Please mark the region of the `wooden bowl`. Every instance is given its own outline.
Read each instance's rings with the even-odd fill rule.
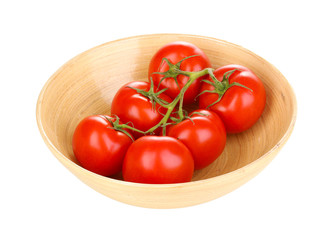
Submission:
[[[232,191],[242,185],[255,176],[269,164],[289,138],[295,124],[297,109],[295,96],[291,87],[282,74],[272,65],[260,57],[246,49],[234,44],[213,38],[192,35],[170,34],[158,34],[133,37],[110,42],[88,50],[71,59],[52,75],[43,88],[38,99],[36,116],[40,132],[46,144],[61,163],[82,181],[95,190],[113,199],[132,205],[153,208],[174,208],[195,205],[215,199]],[[88,115],[97,114],[109,114],[111,103],[115,93],[124,83],[135,80],[147,81],[148,68],[149,62],[154,53],[164,44],[179,40],[191,42],[203,50],[209,58],[214,68],[228,64],[240,64],[249,68],[262,79],[266,89],[267,101],[265,110],[259,121],[250,129],[240,134],[229,135],[224,152],[215,162],[206,168],[195,172],[192,182],[177,184],[142,184],[126,182],[118,179],[104,177],[93,173],[81,167],[74,157],[71,142],[74,130],[79,121]]]

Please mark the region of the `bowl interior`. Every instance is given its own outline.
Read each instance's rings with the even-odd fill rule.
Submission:
[[[97,114],[109,114],[111,102],[117,90],[125,83],[131,81],[147,81],[148,65],[153,54],[163,45],[169,42],[180,40],[190,42],[201,48],[210,59],[214,68],[228,64],[241,64],[251,69],[263,81],[267,95],[267,102],[265,110],[259,121],[250,129],[240,134],[228,135],[228,140],[223,154],[212,164],[206,168],[195,172],[193,181],[210,178],[233,171],[246,165],[261,157],[277,145],[291,125],[295,108],[292,90],[284,77],[270,64],[246,49],[230,43],[215,39],[188,35],[168,34],[164,35],[151,35],[129,38],[107,43],[89,50],[73,58],[59,69],[50,79],[45,86],[39,99],[39,108],[38,117],[46,138],[53,147],[70,161],[77,163],[73,154],[71,141],[74,130],[79,121],[88,115]]]

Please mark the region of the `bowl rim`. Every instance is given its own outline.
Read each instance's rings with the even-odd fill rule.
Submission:
[[[84,51],[78,54],[66,62],[52,74],[43,87],[38,97],[36,109],[36,118],[39,131],[46,145],[60,162],[64,164],[63,160],[72,167],[84,172],[94,178],[98,178],[104,181],[127,186],[146,188],[147,185],[150,188],[163,188],[161,189],[184,187],[190,187],[201,184],[208,184],[214,182],[215,180],[220,181],[223,179],[239,174],[246,171],[246,169],[252,168],[269,156],[279,151],[286,143],[293,131],[297,116],[297,102],[295,94],[292,87],[280,71],[272,64],[263,58],[251,51],[239,45],[220,39],[200,35],[173,33],[158,33],[156,34],[149,34],[139,35],[117,39],[100,44]],[[90,171],[77,164],[65,156],[62,152],[57,149],[48,137],[44,129],[41,117],[43,98],[44,100],[44,94],[57,74],[71,62],[75,59],[89,52],[107,45],[122,41],[126,41],[135,39],[139,39],[153,37],[160,37],[163,36],[181,36],[185,37],[206,39],[222,43],[237,48],[260,59],[266,63],[285,80],[288,86],[292,101],[293,107],[293,111],[290,123],[283,136],[271,149],[261,156],[250,163],[233,171],[216,176],[205,179],[192,181],[183,183],[161,184],[151,184],[130,182],[100,175]]]

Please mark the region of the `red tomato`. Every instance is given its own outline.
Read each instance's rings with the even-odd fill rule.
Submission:
[[[194,111],[205,115],[192,114],[191,119],[187,119],[175,125],[170,126],[166,134],[179,140],[184,143],[186,147],[190,150],[194,159],[194,163],[195,169],[201,169],[207,166],[217,159],[220,156],[224,149],[226,141],[226,131],[224,126],[217,114],[207,110],[198,110]]]
[[[146,131],[153,127],[159,123],[168,110],[162,107],[157,103],[153,108],[153,104],[149,98],[144,96],[133,89],[128,87],[131,87],[147,91],[150,89],[150,82],[143,82],[135,81],[126,84],[119,89],[114,98],[111,105],[111,113],[118,116],[123,123],[127,123],[131,126],[142,131]],[[166,95],[162,93],[158,96],[167,102],[172,102],[171,98]],[[137,132],[133,132],[134,137],[138,138],[143,135]],[[161,129],[158,129],[157,133]]]
[[[178,81],[178,86],[173,78],[166,78],[160,83],[160,82],[164,75],[158,74],[151,74],[154,72],[166,72],[169,68],[168,64],[161,59],[166,58],[173,64],[177,63],[184,58],[195,55],[199,55],[185,60],[180,64],[180,69],[184,71],[200,71],[206,68],[211,67],[208,57],[204,53],[204,52],[194,45],[190,43],[184,42],[173,42],[164,46],[160,49],[156,53],[151,60],[149,67],[149,80],[152,77],[155,87],[160,85],[160,89],[168,88],[168,90],[164,92],[173,99],[177,96],[182,88],[189,79],[187,76],[182,75],[178,75],[177,79]],[[201,80],[208,77],[204,76],[194,81],[190,86],[185,93],[184,98],[184,104],[189,104],[194,102],[195,98],[198,93],[201,86]]]
[[[191,180],[194,170],[194,162],[191,153],[184,144],[174,138],[166,136],[144,136],[135,141],[128,150],[123,163],[123,167],[122,171],[124,180],[127,181],[142,183],[161,184],[187,182]]]
[[[218,68],[214,73],[215,77],[220,81],[222,81],[224,74],[231,70],[238,69],[238,71],[234,71],[229,77],[229,83],[237,82],[247,87],[247,88],[239,86],[232,86],[225,92],[220,101],[210,107],[209,109],[217,113],[222,120],[228,133],[238,133],[246,130],[253,126],[260,117],[264,109],[266,101],[266,96],[265,89],[262,82],[252,71],[245,67],[238,65],[229,65]],[[205,108],[217,101],[220,96],[216,93],[204,93],[199,96],[199,108]],[[215,87],[210,84],[204,82],[201,88],[200,93],[206,90],[211,91],[215,90]],[[213,82],[213,80],[209,77],[209,81]]]
[[[105,176],[111,176],[121,171],[123,160],[127,150],[132,143],[132,141],[129,136],[122,132],[111,129],[112,126],[105,116],[101,115],[95,115],[84,118],[78,125],[73,135],[72,143],[73,151],[77,160],[81,163],[82,167],[95,173]]]

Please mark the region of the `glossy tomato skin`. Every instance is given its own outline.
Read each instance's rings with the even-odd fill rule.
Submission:
[[[237,82],[251,89],[252,91],[239,86],[232,86],[227,90],[219,102],[209,108],[209,110],[216,112],[223,122],[228,133],[237,133],[245,131],[254,125],[263,113],[266,101],[266,96],[265,89],[261,80],[251,71],[247,68],[239,65],[229,65],[218,68],[214,73],[215,77],[220,81],[222,81],[224,73],[235,69],[239,70],[230,75],[229,79],[229,83]],[[214,93],[205,93],[199,96],[199,108],[205,108],[214,102],[218,99],[218,95]],[[214,90],[213,86],[207,83],[203,83],[200,92],[207,90]]]
[[[123,133],[112,129],[110,122],[106,119],[104,115],[93,115],[85,118],[78,124],[73,135],[72,144],[74,155],[84,168],[98,174],[105,176],[111,176],[121,171],[123,160],[127,150],[132,143],[133,142],[130,137]]]
[[[194,162],[191,153],[184,144],[174,138],[166,136],[144,136],[135,141],[128,150],[123,163],[123,167],[122,171],[124,180],[127,181],[141,183],[158,184],[181,183],[190,181],[193,175],[194,169]]]
[[[114,98],[111,105],[111,111],[112,115],[117,115],[123,123],[128,123],[133,125],[133,127],[138,129],[142,131],[146,131],[154,126],[162,120],[164,114],[167,112],[167,109],[162,107],[158,104],[156,104],[154,109],[152,103],[149,98],[146,97],[139,93],[135,90],[128,87],[131,87],[147,91],[150,89],[150,82],[143,82],[135,81],[126,84],[119,89]],[[171,98],[166,95],[162,93],[158,97],[168,102],[172,102]],[[144,135],[133,131],[134,138],[138,138]],[[157,134],[160,130],[158,128]]]
[[[184,143],[186,147],[190,150],[194,159],[194,163],[195,169],[201,169],[209,165],[213,162],[220,156],[223,151],[225,147],[226,141],[226,131],[224,125],[220,119],[217,114],[207,110],[200,110],[200,109],[193,112],[198,112],[204,114],[204,116],[196,114],[191,115],[191,120],[187,119],[181,122],[176,125],[172,125],[167,131],[167,135],[175,138]]]
[[[175,64],[184,58],[194,55],[200,55],[183,61],[181,64],[180,69],[184,71],[200,71],[211,66],[210,62],[208,58],[203,51],[196,46],[190,43],[180,41],[167,44],[158,50],[151,60],[149,67],[149,81],[152,77],[155,86],[158,86],[163,76],[159,74],[151,74],[157,72],[166,72],[169,68],[166,62],[162,62],[162,58],[166,58],[173,64]],[[183,75],[177,76],[179,88],[173,78],[167,78],[162,81],[160,85],[160,89],[169,88],[165,93],[173,99],[177,96],[182,88],[188,80],[189,78]],[[184,98],[184,104],[189,104],[194,102],[195,98],[198,93],[201,86],[201,80],[207,78],[207,75],[199,78],[193,82],[185,93]]]

